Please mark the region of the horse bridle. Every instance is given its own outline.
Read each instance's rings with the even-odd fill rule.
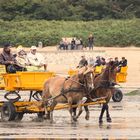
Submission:
[[[79,82],[70,78],[66,78],[63,84],[62,90],[60,95],[65,96],[63,97],[68,98],[63,94],[65,94],[69,92],[85,92],[88,97],[90,92],[88,89],[87,81],[85,77],[85,76],[84,74],[84,78],[83,82]],[[68,79],[82,86],[79,88],[73,88],[65,89],[63,88],[66,80],[68,80]],[[92,73],[92,72],[91,71],[91,73]],[[72,84],[71,83],[71,85],[72,85]],[[83,88],[82,89],[82,87],[83,87]]]
[[[94,89],[95,90],[99,88],[108,88],[112,87],[112,83],[114,82],[110,81],[110,73],[113,72],[113,68],[109,68],[107,69],[109,74],[107,75],[109,76],[108,80],[101,80],[101,84]],[[96,79],[98,77],[97,75]],[[116,83],[115,82],[115,84],[116,84]]]
[[[87,79],[86,77],[85,79],[86,75],[84,75],[84,82],[86,86],[85,87],[89,93],[88,88],[88,86]],[[91,79],[93,83],[93,81],[94,77],[93,72],[89,71],[87,74],[89,73],[92,74],[92,78]],[[94,88],[94,83],[93,84],[92,82],[93,86]]]

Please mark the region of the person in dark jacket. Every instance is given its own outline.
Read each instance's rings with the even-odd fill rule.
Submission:
[[[10,44],[5,44],[3,50],[3,51],[0,55],[0,63],[1,65],[5,65],[6,67],[6,72],[11,73],[15,73],[17,71],[21,71],[24,69],[20,66],[18,66],[18,64],[16,60],[14,55],[11,53],[11,48],[10,50],[11,46]]]
[[[89,50],[93,50],[94,42],[94,37],[91,33],[88,38],[88,44]]]
[[[118,57],[115,57],[114,60],[116,66],[119,66],[119,62]]]
[[[101,65],[104,65],[102,66],[106,65],[106,61],[104,57],[101,57],[100,61],[101,59]]]
[[[78,66],[76,67],[82,68],[83,66],[87,66],[88,64],[87,60],[86,60],[85,56],[81,56],[82,59],[80,61]]]
[[[95,66],[94,64],[95,68],[97,66],[101,66],[102,63],[101,60],[100,56],[98,56],[96,57]]]
[[[123,67],[127,66],[127,61],[124,56],[123,58],[122,56],[122,60],[119,62],[118,67],[118,72],[122,71],[121,70],[121,67]]]
[[[121,67],[123,67],[127,66],[127,59],[124,58],[126,57],[122,57],[122,59],[119,63],[120,68]]]

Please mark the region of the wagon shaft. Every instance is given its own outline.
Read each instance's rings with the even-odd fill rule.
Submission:
[[[41,102],[34,101],[30,102],[26,102],[24,101],[22,102],[15,102],[14,104],[16,111],[17,112],[30,113],[34,113],[43,112],[44,110],[44,108],[39,107],[41,106]],[[106,103],[105,99],[101,99],[93,102],[82,104],[80,105],[85,106],[90,105],[101,104]],[[69,108],[69,105],[67,104],[58,104],[55,108],[54,110],[58,110],[62,109]],[[72,105],[73,108],[79,106],[77,105]],[[0,108],[3,104],[3,102],[0,102]],[[49,106],[47,109],[48,110],[50,110]]]

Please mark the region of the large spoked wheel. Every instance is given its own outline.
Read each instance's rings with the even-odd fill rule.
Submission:
[[[2,121],[10,121],[15,120],[16,112],[14,104],[11,102],[6,102],[2,105],[1,110],[1,117]]]
[[[115,102],[120,102],[123,98],[123,94],[121,90],[117,89],[116,89],[112,97],[112,100]]]

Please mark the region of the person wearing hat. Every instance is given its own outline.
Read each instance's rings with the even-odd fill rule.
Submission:
[[[81,68],[88,65],[88,63],[84,55],[83,56],[82,54],[81,59],[78,66],[77,67],[77,68]]]
[[[26,67],[29,66],[30,66],[29,59],[28,61],[27,54],[22,46],[21,45],[17,47],[17,54],[16,59],[19,66],[20,64],[21,68],[22,66],[25,71],[27,70]]]
[[[101,60],[100,56],[97,56],[95,62],[94,67],[99,66],[101,66],[102,62],[101,64]]]
[[[43,67],[46,72],[47,68],[47,65],[45,61],[43,56],[39,53],[37,51],[37,47],[36,46],[32,46],[30,49],[30,53],[26,55],[28,56],[27,57],[31,66],[35,66],[38,70],[42,70]]]
[[[17,71],[22,71],[22,67],[18,66],[18,64],[14,56],[11,52],[11,45],[9,44],[5,44],[3,50],[3,51],[0,55],[0,64],[7,66],[6,67],[6,72],[11,73],[15,73]]]

